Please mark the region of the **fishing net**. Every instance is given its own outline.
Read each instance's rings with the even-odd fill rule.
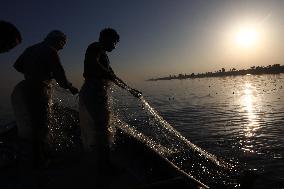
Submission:
[[[134,97],[126,90],[122,90],[116,86],[112,86],[109,92],[109,107],[111,111],[111,121],[110,130],[114,133],[118,131],[123,132],[137,139],[164,158],[168,160],[181,170],[209,186],[220,187],[227,186],[236,187],[240,185],[237,180],[239,172],[234,164],[225,162],[225,161],[211,154],[192,143],[188,139],[184,137],[171,125],[150,105],[143,96],[139,99]],[[78,98],[71,95],[66,91],[55,86],[53,96],[53,105],[51,117],[52,122],[51,126],[50,141],[58,151],[66,151],[78,148],[76,144],[80,143],[80,137],[78,133],[78,126],[74,130],[74,125],[78,125]],[[76,134],[70,134],[75,132]]]

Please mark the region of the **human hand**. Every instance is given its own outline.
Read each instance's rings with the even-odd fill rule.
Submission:
[[[140,98],[142,95],[143,94],[139,91],[135,89],[130,89],[129,92],[134,96],[138,98]]]

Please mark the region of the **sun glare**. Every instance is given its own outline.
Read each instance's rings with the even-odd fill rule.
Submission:
[[[247,27],[243,27],[236,31],[235,36],[236,43],[241,47],[244,48],[249,48],[254,46],[257,42],[259,38],[259,34],[256,28]]]

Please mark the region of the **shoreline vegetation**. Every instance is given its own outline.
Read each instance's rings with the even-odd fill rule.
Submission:
[[[253,66],[248,69],[236,70],[238,69],[233,68],[228,71],[225,70],[225,68],[221,68],[220,70],[213,72],[200,73],[194,74],[196,73],[187,74],[169,75],[168,77],[152,78],[145,81],[149,81],[167,80],[178,79],[192,79],[196,78],[215,77],[235,76],[246,75],[253,75],[272,74],[277,74],[284,73],[284,65],[276,64],[272,65],[269,65],[265,67],[263,66]]]

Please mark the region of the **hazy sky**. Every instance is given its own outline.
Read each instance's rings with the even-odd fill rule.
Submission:
[[[113,27],[119,32],[121,39],[117,48],[109,55],[112,66],[117,74],[128,82],[132,80],[141,80],[153,77],[166,76],[170,74],[215,71],[223,67],[227,69],[234,67],[238,69],[247,68],[253,65],[266,65],[278,63],[283,64],[284,40],[284,0],[257,0],[253,1],[231,0],[139,0],[128,0],[98,1],[94,0],[73,2],[65,0],[47,1],[34,0],[30,1],[26,0],[10,1],[1,0],[0,7],[0,19],[12,22],[22,33],[23,41],[18,47],[5,54],[0,54],[0,89],[4,90],[9,88],[23,77],[11,67],[15,60],[26,47],[42,41],[48,32],[54,29],[59,29],[66,33],[68,40],[66,47],[60,53],[61,61],[70,80],[80,87],[82,83],[83,62],[85,50],[90,43],[97,40],[100,30],[106,27]],[[238,30],[250,27],[255,32],[252,36],[244,36],[242,40],[253,37],[253,43],[245,47],[237,43],[235,38],[239,35]]]

